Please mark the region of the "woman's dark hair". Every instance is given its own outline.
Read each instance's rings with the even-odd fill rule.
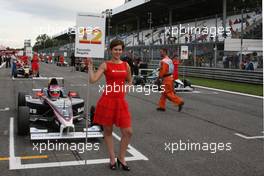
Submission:
[[[125,46],[123,41],[118,39],[113,39],[115,40],[112,40],[110,44],[110,48],[111,50],[115,47],[119,45],[123,46],[122,47],[122,49],[123,51]]]

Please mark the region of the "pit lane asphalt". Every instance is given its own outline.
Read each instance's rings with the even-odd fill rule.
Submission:
[[[103,164],[45,168],[38,169],[10,170],[8,161],[0,161],[1,175],[25,175],[29,176],[42,175],[113,175],[157,175],[161,176],[165,175],[194,176],[224,176],[249,176],[256,175],[260,176],[264,175],[264,139],[254,139],[248,140],[235,135],[236,132],[248,136],[259,136],[263,130],[263,100],[261,99],[201,89],[196,89],[201,93],[178,93],[185,101],[185,105],[182,112],[177,112],[177,108],[168,102],[166,112],[158,112],[155,110],[160,94],[152,94],[148,96],[143,93],[129,93],[127,98],[132,116],[133,135],[131,145],[148,158],[148,161],[140,160],[127,162],[132,170],[129,172],[108,170],[108,164]],[[9,157],[9,125],[10,117],[14,117],[16,122],[16,110],[17,92],[22,91],[30,92],[32,85],[32,81],[13,81],[10,77],[10,69],[0,68],[0,90],[1,94],[0,109],[10,107],[10,111],[4,111],[0,112],[0,157]],[[81,84],[87,84],[87,74],[79,72],[70,72],[70,67],[56,67],[58,66],[43,63],[41,66],[41,75],[46,76],[59,76],[65,78],[65,88],[73,90],[77,90],[83,98],[87,95],[87,87]],[[214,154],[207,151],[175,151],[173,154],[165,149],[165,143],[179,143],[180,140],[184,142],[205,142],[210,143],[215,142],[232,143],[232,151],[219,151]],[[107,154],[102,140],[99,140],[100,144],[100,152],[86,152],[78,157],[76,152],[66,152],[50,151],[43,154],[48,154],[48,159],[40,159],[23,161],[23,163],[33,163],[69,161],[83,159],[94,159],[107,158]],[[16,156],[28,156],[40,154],[32,150],[32,145],[29,141],[29,137],[20,137],[15,134],[15,152]],[[100,95],[98,84],[91,85],[89,102],[90,100],[90,105],[95,105]],[[41,85],[47,85],[47,81],[42,83],[34,82],[35,88],[40,88]],[[115,139],[115,148],[118,152],[118,143]],[[114,131],[119,134],[117,129]]]

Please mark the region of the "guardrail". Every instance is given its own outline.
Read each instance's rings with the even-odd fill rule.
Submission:
[[[201,67],[183,66],[179,66],[179,74],[181,74],[184,72],[185,75],[188,76],[203,78],[213,79],[230,81],[235,82],[247,83],[254,84],[263,84],[263,72],[261,71],[251,71],[235,69],[212,68],[210,67]],[[158,65],[156,64],[149,64],[147,69],[153,69],[158,67]],[[97,66],[103,61],[94,61],[94,65]]]
[[[230,81],[234,82],[238,82],[254,84],[263,84],[263,72],[261,71],[248,71],[244,70],[228,69],[215,68],[201,67],[186,67],[183,66],[179,67],[179,73],[185,73],[186,76],[198,77],[202,78],[206,78],[213,79]]]

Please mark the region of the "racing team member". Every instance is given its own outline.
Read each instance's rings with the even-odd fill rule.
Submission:
[[[24,55],[22,57],[21,55],[21,60],[24,65],[28,65],[28,56]]]
[[[162,58],[160,64],[159,79],[162,79],[162,85],[164,88],[165,89],[161,96],[158,105],[160,106],[156,109],[159,111],[165,111],[166,102],[166,98],[173,102],[175,104],[179,106],[178,111],[180,112],[184,103],[184,101],[179,97],[175,95],[174,88],[174,79],[172,75],[174,68],[174,66],[172,60],[168,57],[166,48],[164,48],[160,50],[160,54]]]
[[[52,63],[52,56],[50,54],[48,57],[48,63]]]
[[[17,62],[17,59],[14,54],[13,56],[12,54],[11,59],[11,77],[15,76],[16,70],[17,68],[17,64],[16,66]]]
[[[51,99],[52,100],[57,100],[61,95],[61,87],[59,86],[56,78],[53,78],[49,81],[48,86],[48,95]]]
[[[64,64],[64,56],[62,54],[59,58],[59,61],[62,67]]]
[[[89,60],[88,59],[84,59],[84,71],[87,72],[88,72],[88,71],[89,67],[88,69],[89,64]]]
[[[174,67],[173,76],[174,80],[180,79],[178,77],[178,66],[180,63],[180,61],[178,57],[176,56],[172,59]]]
[[[32,72],[33,76],[37,76],[39,72],[39,62],[38,64],[39,60],[39,59],[36,53],[34,53],[33,57],[31,62],[33,62],[31,64],[32,68]]]

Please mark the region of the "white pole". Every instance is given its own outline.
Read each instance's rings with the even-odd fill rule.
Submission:
[[[87,112],[86,119],[86,125],[85,123],[86,128],[86,132],[85,145],[87,145],[88,139],[88,119],[90,118],[90,114],[89,109],[90,105],[89,101],[90,103],[89,99],[90,101],[90,84],[89,75],[90,77],[89,72],[89,67],[87,68],[88,70],[88,75],[87,79],[88,77],[87,83],[86,102],[86,107],[87,111],[86,114]],[[85,160],[85,165],[87,164],[87,160]]]

